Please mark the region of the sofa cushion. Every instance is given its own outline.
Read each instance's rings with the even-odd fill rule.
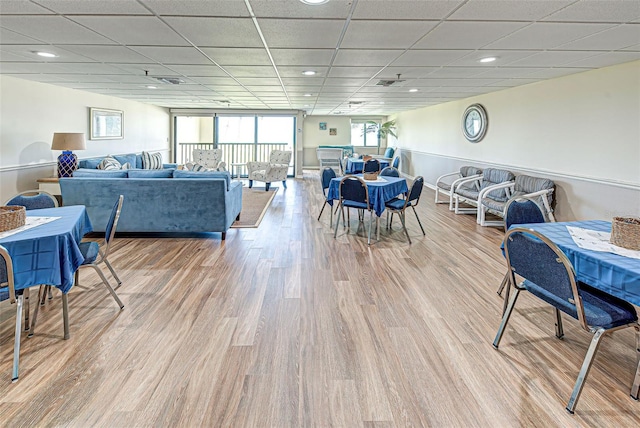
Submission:
[[[127,178],[127,170],[111,170],[89,169],[82,168],[77,170],[73,172],[73,177],[83,177],[106,178]]]
[[[225,180],[227,189],[228,191],[231,182],[230,173],[226,171],[202,171],[200,172],[184,170],[173,170],[173,178],[190,178],[201,179],[220,178]]]
[[[142,160],[142,169],[162,169],[163,167],[162,157],[161,153],[151,153],[143,151],[141,156]]]
[[[104,170],[120,170],[121,168],[121,163],[113,157],[110,155],[108,155],[98,164],[97,169]]]
[[[131,168],[136,168],[136,154],[134,153],[129,153],[131,154],[115,155],[111,156],[113,157],[120,162],[121,165],[125,165],[123,164],[128,163],[130,164]]]
[[[172,178],[174,169],[149,170],[141,169],[131,169],[128,173],[128,178]]]

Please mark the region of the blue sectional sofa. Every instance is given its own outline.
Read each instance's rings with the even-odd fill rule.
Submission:
[[[142,162],[142,154],[129,153],[131,154],[112,155],[121,164],[129,163],[132,168],[139,169],[143,169]],[[104,155],[100,157],[98,157],[83,159],[78,161],[78,169],[97,169],[98,164],[104,159]],[[176,168],[177,164],[173,163],[164,163],[163,166],[165,168]]]
[[[162,170],[118,170],[112,171],[92,170],[76,171],[73,178],[60,178],[62,198],[64,205],[85,205],[95,231],[104,232],[108,217],[118,195],[124,195],[123,207],[117,228],[117,232],[221,232],[223,240],[227,230],[239,216],[242,208],[242,182],[230,180],[229,172],[196,172],[167,169]]]

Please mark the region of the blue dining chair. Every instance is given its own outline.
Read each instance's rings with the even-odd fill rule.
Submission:
[[[380,171],[380,164],[379,160],[375,159],[370,159],[364,162],[363,170],[363,173],[378,172]]]
[[[400,159],[399,155],[396,155],[393,160],[391,166],[399,170],[399,165]]]
[[[367,186],[364,180],[358,177],[352,176],[346,176],[340,181],[339,188],[339,211],[334,234],[334,238],[336,238],[341,214],[344,222],[344,208],[347,208],[347,216],[349,208],[357,208],[359,215],[359,223],[364,223],[364,211],[368,209],[370,216],[367,245],[370,245],[371,239],[371,225],[373,221],[373,209],[369,201],[369,194]]]
[[[418,204],[424,185],[424,178],[421,176],[416,177],[408,194],[405,198],[394,198],[384,204],[387,210],[387,228],[392,227],[393,215],[395,214],[399,214],[404,231],[410,244],[412,243],[406,227],[406,217],[405,212],[408,207],[412,208],[424,237],[426,234],[416,211],[415,208]],[[389,223],[389,213],[391,213],[391,219]]]
[[[5,204],[7,206],[25,206],[25,210],[41,209],[58,207],[59,205],[57,199],[52,195],[47,192],[39,190],[28,190],[18,194],[9,199]]]
[[[5,247],[0,245],[0,301],[9,300],[11,304],[16,304],[15,334],[14,345],[14,351],[12,375],[12,382],[18,381],[19,373],[19,360],[20,344],[22,325],[23,307],[24,299],[23,290],[15,290],[12,259]]]
[[[318,217],[318,221],[319,221],[325,207],[329,202],[327,198],[327,190],[330,186],[331,180],[337,176],[334,169],[330,167],[325,167],[321,174],[321,182],[323,195],[325,199],[323,206]],[[333,211],[334,210],[330,209],[331,213],[331,222],[332,224]]]
[[[640,326],[635,308],[630,303],[606,293],[576,279],[573,266],[567,257],[552,241],[542,234],[529,229],[517,227],[507,232],[504,242],[505,253],[514,291],[492,345],[497,349],[521,291],[525,290],[549,304],[554,308],[556,324],[556,335],[559,339],[564,336],[561,311],[577,320],[584,330],[594,335],[577,378],[575,385],[565,410],[573,414],[599,345],[605,334],[629,327],[635,328],[637,344],[640,344]],[[637,400],[640,387],[640,366],[638,366],[630,395]],[[516,285],[515,274],[524,279],[520,284]],[[640,359],[640,346],[636,354]]]
[[[396,168],[389,166],[382,169],[379,175],[382,176],[387,176],[399,178],[400,176],[399,172]]]

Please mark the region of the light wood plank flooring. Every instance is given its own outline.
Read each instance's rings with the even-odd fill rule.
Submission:
[[[523,294],[498,351],[491,344],[500,320],[502,301],[495,291],[506,269],[499,248],[502,230],[476,226],[473,216],[451,214],[446,205],[433,205],[433,192],[425,188],[418,211],[427,232],[423,237],[411,212],[407,217],[413,245],[407,243],[398,221],[393,231],[382,230],[382,239],[368,247],[362,233],[355,235],[355,214],[350,235],[342,227],[334,240],[327,209],[320,222],[316,219],[322,203],[318,171],[306,171],[303,179],[289,179],[289,189],[280,188],[259,229],[230,229],[224,242],[218,234],[176,238],[118,237],[111,260],[124,282],[118,292],[126,307],[120,311],[95,274],[85,270],[69,297],[71,339],[63,341],[60,294],[41,308],[36,336],[22,339],[20,382],[10,383],[14,307],[2,305],[0,332],[0,426],[200,427],[405,426],[458,427],[560,426],[631,427],[640,426],[640,404],[628,397],[636,362],[633,331],[621,331],[604,340],[574,416],[564,409],[591,337],[570,320],[565,321],[565,340],[555,339],[552,311],[531,296]]]

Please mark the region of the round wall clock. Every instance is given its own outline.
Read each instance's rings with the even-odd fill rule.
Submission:
[[[488,122],[487,114],[483,106],[479,104],[473,104],[466,109],[463,115],[462,124],[462,128],[464,135],[468,141],[475,143],[480,141],[484,136],[487,130]]]

